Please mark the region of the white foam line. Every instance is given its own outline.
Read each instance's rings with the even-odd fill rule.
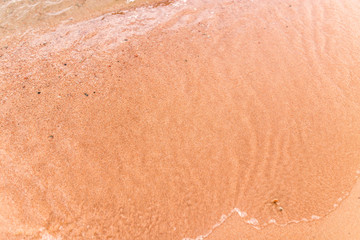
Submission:
[[[193,238],[184,238],[181,240],[203,240],[210,235],[213,231],[224,223],[229,217],[235,213],[236,213],[242,218],[244,218],[248,216],[246,212],[241,211],[237,208],[235,208],[231,210],[229,214],[225,215],[225,214],[222,215],[219,222],[214,225],[213,226],[206,234],[198,236],[199,237]],[[254,225],[258,225],[258,220],[254,218],[252,218],[246,222],[256,229],[260,229],[260,227]]]
[[[193,238],[184,238],[181,240],[203,240],[210,235],[213,231],[224,223],[232,214],[236,213],[242,218],[244,218],[248,216],[247,212],[242,211],[237,208],[235,208],[231,210],[229,214],[225,215],[225,214],[222,215],[219,222],[212,226],[212,227],[206,234],[198,236],[199,237]],[[289,224],[304,222],[309,222],[317,220],[318,220],[322,217],[316,215],[312,215],[310,219],[303,218],[300,220],[292,220],[284,224],[280,224],[274,219],[270,219],[268,223],[264,223],[263,226],[267,226],[268,225],[273,224],[277,226],[283,227]],[[248,224],[254,228],[260,230],[259,223],[257,219],[255,218],[251,218],[243,222]],[[340,202],[347,196],[349,195],[349,192],[346,192],[343,197],[338,198],[337,201]],[[336,203],[333,205],[335,209],[336,208],[340,205]],[[360,175],[360,169],[355,172]],[[357,179],[360,176],[356,176]]]
[[[210,235],[213,231],[224,223],[229,217],[235,213],[236,213],[242,218],[244,218],[248,216],[246,212],[241,211],[237,208],[233,208],[230,213],[226,215],[224,213],[221,217],[219,222],[212,226],[212,227],[206,234],[198,236],[199,237],[193,238],[184,238],[181,240],[203,240]],[[292,220],[284,224],[281,224],[277,223],[275,219],[270,219],[268,223],[263,224],[263,226],[266,226],[272,224],[283,227],[289,224],[304,222],[309,222],[317,220],[318,220],[322,217],[316,215],[312,215],[310,219],[303,218],[300,220]],[[252,227],[258,230],[262,229],[260,228],[258,220],[255,218],[251,218],[243,222],[248,224]]]
[[[231,211],[233,212],[231,213],[236,212],[238,213],[241,218],[242,216],[242,218],[247,216],[247,213],[245,212],[240,211],[238,208],[235,208]]]

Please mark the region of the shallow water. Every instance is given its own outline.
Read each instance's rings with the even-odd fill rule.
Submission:
[[[88,19],[99,16],[106,13],[111,12],[123,11],[145,5],[149,5],[157,3],[168,2],[163,0],[90,0],[17,0],[3,0],[0,6],[0,36],[4,36],[15,33],[20,34],[24,32],[47,28],[56,26],[60,24],[73,24],[78,21]]]
[[[9,212],[0,212],[1,219],[11,231],[30,236],[47,232],[65,239],[119,237],[126,239],[178,239],[206,234],[222,215],[238,209],[246,221],[260,228],[269,223],[285,224],[295,221],[316,220],[326,215],[336,207],[352,188],[360,166],[360,91],[359,72],[360,52],[359,3],[355,1],[178,1],[164,6],[139,8],[120,14],[107,14],[85,21],[53,27],[53,31],[39,30],[1,42],[0,63],[1,175],[0,205],[7,206]]]

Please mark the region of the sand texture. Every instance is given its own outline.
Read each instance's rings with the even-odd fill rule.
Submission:
[[[256,0],[250,1],[179,0],[156,5],[135,8],[119,13],[111,12],[71,23],[57,24],[7,35],[0,42],[0,239],[196,239],[335,239],[360,239],[360,185],[356,184],[360,169],[360,2],[351,0],[305,1]]]

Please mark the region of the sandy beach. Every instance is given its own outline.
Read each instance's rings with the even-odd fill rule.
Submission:
[[[360,2],[351,0],[305,1],[256,0],[250,1],[177,0],[173,1],[105,1],[99,4],[94,1],[62,2],[55,7],[44,1],[29,10],[19,22],[19,7],[8,2],[9,10],[1,9],[2,17],[9,16],[7,22],[1,23],[0,60],[0,239],[207,239],[288,239],[353,240],[360,239],[360,87]],[[43,10],[59,13],[44,18]]]

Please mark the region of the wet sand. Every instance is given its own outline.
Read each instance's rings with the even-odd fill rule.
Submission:
[[[281,226],[271,225],[260,231],[245,223],[240,216],[235,214],[229,218],[220,226],[213,230],[213,232],[205,239],[210,240],[229,239],[266,240],[270,239],[285,240],[289,239],[300,240],[308,240],[312,239],[321,240],[334,240],[343,239],[354,240],[359,239],[360,233],[359,223],[360,205],[360,182],[358,181],[348,198],[344,200],[340,206],[334,211],[320,220],[309,222],[303,222],[291,224],[284,227]]]
[[[224,222],[204,239],[235,239],[243,236],[249,239],[339,239],[356,239],[360,218],[350,211],[359,208],[359,185],[355,185],[360,172],[360,89],[359,72],[360,52],[359,3],[355,1],[272,1],[179,1],[155,7],[142,7],[120,14],[109,13],[92,19],[7,37],[0,41],[0,207],[0,236],[9,239],[39,239],[51,236],[63,239],[171,239],[195,238],[209,233],[215,224]]]
[[[168,4],[172,1],[166,0],[104,0],[100,1],[94,0],[58,0],[54,1],[42,0],[35,1],[29,0],[3,0],[0,6],[0,37],[5,38],[14,34],[20,35],[27,31],[40,30],[48,30],[59,25],[65,25],[74,24],[80,21],[88,20],[110,12],[113,14],[124,14],[125,12],[133,10],[138,7],[145,6],[155,6]]]

